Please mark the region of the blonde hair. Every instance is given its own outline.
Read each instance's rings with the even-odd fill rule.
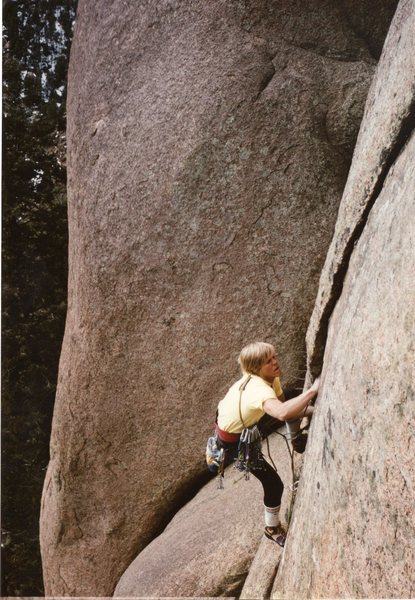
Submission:
[[[244,347],[240,353],[238,360],[238,362],[243,372],[251,374],[257,374],[261,368],[267,361],[270,356],[275,353],[275,349],[273,345],[265,342],[253,342]]]

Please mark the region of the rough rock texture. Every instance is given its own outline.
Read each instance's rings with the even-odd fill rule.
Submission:
[[[121,597],[180,597],[231,596],[239,594],[253,558],[262,538],[261,552],[269,554],[269,564],[275,576],[275,558],[279,553],[279,546],[263,537],[263,497],[261,484],[253,477],[247,482],[239,471],[230,466],[225,473],[225,490],[218,490],[216,480],[212,480],[183,508],[178,512],[162,534],[146,547],[138,556],[123,575],[113,595]],[[291,472],[289,456],[284,440],[275,434],[270,439],[271,455],[285,484],[284,499],[286,505],[290,498]],[[268,575],[268,580],[272,583],[273,578]]]
[[[415,448],[415,258],[415,134],[390,172],[351,259],[342,294],[332,317],[325,357],[321,393],[314,422],[286,548],[273,593],[273,598],[345,597],[360,598],[412,598],[415,593],[415,517],[413,506],[415,491],[415,471],[413,459]]]
[[[364,117],[357,141],[350,175],[347,182],[340,207],[333,238],[321,276],[318,295],[307,334],[308,364],[312,374],[316,375],[320,372],[325,344],[328,322],[335,303],[341,292],[343,277],[353,247],[361,232],[368,214],[381,188],[384,178],[415,122],[415,81],[414,2],[406,1],[401,3],[391,26],[377,71],[371,86],[366,104]]]
[[[278,568],[282,553],[282,549],[273,542],[263,537],[250,568],[242,590],[239,596],[240,600],[260,600],[269,598],[273,584]]]
[[[398,7],[370,95],[340,213],[332,248],[343,246],[346,217],[352,229],[355,220],[363,219],[353,252],[349,258],[340,296],[331,317],[324,357],[322,384],[287,542],[272,593],[273,598],[345,597],[362,598],[409,598],[415,595],[415,517],[413,509],[415,490],[415,470],[413,460],[415,444],[415,254],[415,135],[413,130],[415,77],[414,59],[415,53],[415,12],[413,2],[403,1]],[[359,208],[365,206],[369,184],[376,193],[364,218]],[[318,299],[329,292],[326,279],[322,277]],[[330,253],[324,270],[332,265],[333,257]],[[350,193],[352,188],[355,192],[353,208]]]
[[[193,485],[200,484],[203,450],[216,404],[237,372],[235,359],[240,346],[254,339],[267,339],[278,343],[289,383],[293,383],[304,363],[304,334],[315,297],[318,276],[328,246],[373,66],[372,55],[337,3],[326,0],[236,3],[219,0],[112,2],[80,0],[70,66],[68,106],[69,264],[69,301],[51,443],[51,458],[45,482],[41,520],[41,545],[47,595],[111,595],[120,575],[141,549],[161,530]]]

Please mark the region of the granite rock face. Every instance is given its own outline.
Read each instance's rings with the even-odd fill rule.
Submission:
[[[320,288],[308,339],[312,341],[322,301],[332,292],[329,281],[342,253],[344,257],[341,286],[330,319],[323,363],[322,386],[313,420],[298,493],[286,545],[272,592],[272,598],[346,597],[361,598],[411,598],[415,592],[415,518],[413,507],[415,476],[413,457],[415,442],[415,254],[415,104],[415,8],[413,2],[403,0],[397,9],[369,96],[332,244],[320,283]],[[354,230],[353,249],[344,252]],[[311,342],[309,359],[315,348]]]
[[[229,466],[225,473],[223,490],[217,489],[216,479],[210,482],[183,508],[176,514],[163,533],[149,544],[131,564],[121,578],[114,592],[115,597],[232,597],[239,594],[258,546],[265,547],[270,559],[278,554],[278,546],[264,537],[263,496],[261,484],[253,477],[245,481],[243,474]],[[284,482],[284,505],[288,504],[291,493],[289,488],[292,482],[289,456],[284,440],[275,434],[270,439],[271,455]],[[271,567],[275,572],[275,560]]]
[[[341,291],[343,276],[355,243],[364,227],[367,216],[376,199],[385,177],[402,145],[415,123],[415,77],[414,6],[413,2],[405,1],[400,4],[385,42],[385,47],[367,98],[364,117],[357,140],[350,174],[346,184],[336,223],[335,231],[321,276],[318,295],[307,333],[308,365],[312,374],[317,375],[321,369],[329,318]]]
[[[274,587],[273,598],[345,597],[360,598],[412,598],[415,592],[415,517],[413,507],[415,491],[415,470],[413,460],[415,445],[415,277],[414,245],[415,241],[415,134],[390,171],[351,259],[342,294],[332,316],[325,355],[321,394],[319,398],[286,548]]]
[[[370,50],[338,4],[326,0],[237,3],[198,0],[128,3],[118,0],[112,3],[79,1],[70,68],[68,100],[69,277],[68,314],[61,358],[51,444],[51,458],[44,486],[41,520],[41,545],[47,595],[110,595],[125,568],[162,528],[192,487],[201,483],[203,452],[217,403],[237,374],[236,357],[242,345],[257,338],[276,342],[286,371],[286,383],[294,384],[304,364],[304,336],[317,289],[317,281],[330,240],[374,64]]]

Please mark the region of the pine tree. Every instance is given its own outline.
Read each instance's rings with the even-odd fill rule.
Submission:
[[[66,309],[67,248],[66,173],[64,161],[65,149],[65,123],[66,75],[77,0],[41,0],[35,1],[11,0],[4,5],[3,20],[3,234],[2,267],[3,288],[2,395],[2,595],[43,595],[38,532],[41,492],[48,459],[48,448],[58,366]]]

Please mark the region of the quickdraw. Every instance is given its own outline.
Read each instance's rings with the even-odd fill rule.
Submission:
[[[262,453],[262,444],[261,435],[257,426],[250,428],[246,428],[242,431],[238,447],[238,452],[235,467],[240,471],[244,472],[245,479],[248,480],[252,469],[260,469],[264,468],[264,459]]]

